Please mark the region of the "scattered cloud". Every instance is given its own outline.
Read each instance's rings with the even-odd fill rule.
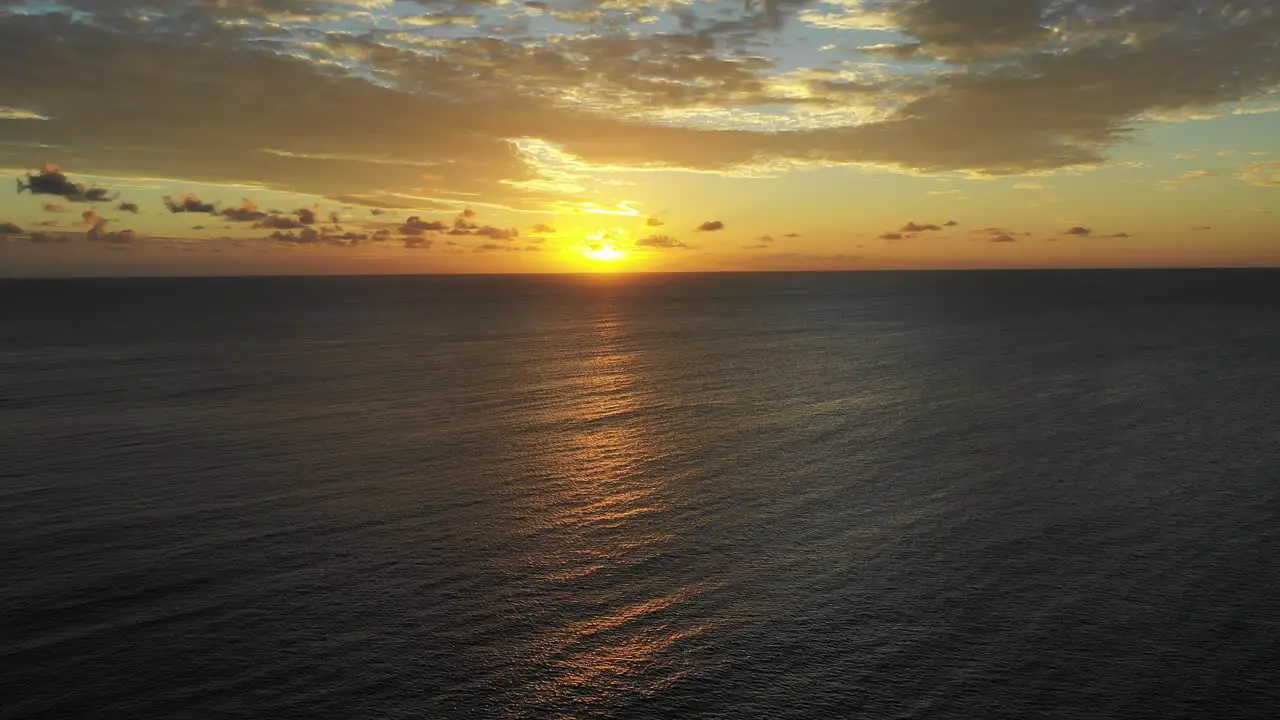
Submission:
[[[294,218],[290,216],[279,214],[271,214],[264,217],[256,223],[254,227],[267,229],[286,230],[299,229],[305,226]]]
[[[905,236],[899,232],[889,232],[878,235],[878,239],[889,241],[895,241],[904,239]]]
[[[715,221],[707,221],[700,224],[695,230],[697,232],[711,232],[724,230],[726,226],[722,221],[717,220]]]
[[[690,247],[684,243],[666,235],[651,235],[636,241],[635,246],[645,248],[680,249],[687,249]]]
[[[1063,231],[1061,234],[1073,236],[1087,236],[1092,234],[1092,229],[1082,226],[1077,225],[1069,228]]]
[[[409,216],[404,222],[397,231],[402,235],[420,237],[428,233],[435,233],[446,232],[450,230],[450,226],[444,222],[438,221],[426,221],[417,216]]]
[[[57,203],[46,202],[42,204],[42,208],[45,212],[52,213],[65,213],[69,212],[69,208],[67,206]]]
[[[264,222],[268,217],[267,213],[260,210],[257,204],[248,198],[243,198],[241,206],[236,208],[224,208],[219,214],[227,219],[238,222]]]
[[[657,217],[651,217],[646,218],[646,225],[650,227],[660,227],[664,225],[665,221]]]
[[[551,225],[543,223],[535,224],[531,229],[533,233],[552,234],[556,233],[555,227]]]
[[[908,233],[915,233],[929,231],[939,231],[943,228],[935,224],[918,224],[914,222],[909,222],[901,228],[899,232]]]
[[[130,202],[122,202],[117,206],[117,210],[133,214],[137,214],[140,212],[139,207],[137,204]]]
[[[25,183],[21,177],[17,182],[17,190],[19,194],[25,191],[35,195],[53,195],[62,197],[72,202],[101,202],[109,199],[109,192],[105,189],[73,182],[56,165],[46,164],[38,172],[26,174]]]
[[[1246,165],[1240,169],[1240,177],[1247,183],[1261,187],[1280,187],[1280,161],[1270,161]]]
[[[165,196],[163,199],[165,205],[171,213],[199,213],[214,214],[217,212],[216,205],[212,203],[206,203],[202,201],[194,194],[186,194],[181,198],[176,200],[169,196]]]

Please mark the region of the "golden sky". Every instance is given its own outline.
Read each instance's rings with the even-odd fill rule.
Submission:
[[[1273,0],[739,0],[546,0],[0,0],[0,166],[20,183],[0,192],[0,275],[75,275],[647,271],[1280,265],[1280,6]]]

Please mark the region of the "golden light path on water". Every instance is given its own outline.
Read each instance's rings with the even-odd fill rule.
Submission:
[[[528,562],[539,572],[540,594],[575,607],[559,616],[563,623],[540,632],[530,650],[530,662],[540,667],[531,675],[540,678],[525,688],[525,707],[540,708],[550,716],[574,716],[573,709],[624,697],[646,697],[680,678],[679,643],[712,629],[711,622],[681,622],[671,612],[706,589],[637,569],[662,555],[671,530],[654,519],[664,510],[660,487],[669,477],[649,471],[664,453],[646,424],[643,402],[654,390],[638,370],[644,366],[632,344],[632,326],[610,297],[602,297],[591,346],[571,350],[565,368],[571,379],[548,420],[567,431],[537,459],[556,480],[550,496],[538,503],[538,514],[530,518]],[[635,572],[635,579],[617,582]]]

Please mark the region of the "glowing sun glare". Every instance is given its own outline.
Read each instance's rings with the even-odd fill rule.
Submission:
[[[586,250],[586,254],[590,259],[601,262],[616,262],[622,260],[627,254],[610,245],[604,245],[598,247]]]

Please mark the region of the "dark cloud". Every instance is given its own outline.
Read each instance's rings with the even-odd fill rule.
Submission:
[[[929,231],[939,231],[943,228],[935,224],[918,224],[914,222],[909,222],[900,229],[901,232],[906,233],[913,233]]]
[[[24,230],[12,222],[4,221],[0,223],[0,235],[4,235],[23,234]]]
[[[793,232],[789,233],[788,233],[783,236],[785,238],[800,238],[801,234]]]
[[[134,214],[139,214],[139,207],[137,204],[130,202],[122,202],[117,206],[117,210]]]
[[[638,247],[670,249],[688,249],[689,246],[667,235],[652,235],[636,241],[635,245]]]
[[[904,239],[904,235],[902,233],[894,232],[888,232],[890,233],[885,233],[878,236],[878,239],[892,241],[900,240]]]
[[[725,230],[725,224],[721,221],[707,221],[700,224],[695,230],[697,232],[711,232]]]
[[[514,240],[519,237],[519,233],[518,229],[512,228],[500,228],[489,226],[482,226],[473,230],[471,234],[485,237],[495,240]]]
[[[989,242],[996,243],[1010,243],[1017,242],[1016,238],[1007,233],[1000,233],[989,236]]]
[[[426,250],[431,249],[435,242],[435,239],[419,236],[414,236],[410,237],[406,237],[403,242],[405,248],[409,249]]]
[[[551,195],[521,182],[541,179],[536,165],[512,150],[511,138],[540,138],[587,162],[714,171],[782,159],[829,164],[885,164],[922,172],[970,171],[990,175],[1018,174],[1101,162],[1144,118],[1202,112],[1262,96],[1280,86],[1280,13],[1273,0],[1218,0],[1210,5],[1183,1],[873,0],[840,8],[883,15],[905,41],[876,51],[935,62],[928,73],[886,66],[875,96],[876,118],[843,127],[801,128],[778,132],[646,124],[642,113],[697,107],[730,117],[745,106],[865,108],[861,93],[819,81],[808,98],[771,98],[768,75],[778,69],[760,35],[803,7],[802,2],[754,2],[726,17],[692,4],[650,3],[655,14],[667,7],[676,20],[667,32],[637,32],[622,10],[640,4],[580,4],[560,21],[585,23],[593,29],[548,44],[487,33],[474,36],[434,35],[428,49],[380,32],[323,34],[305,23],[272,21],[273,13],[340,12],[357,6],[271,0],[181,3],[68,0],[88,17],[51,13],[5,15],[0,23],[0,61],[23,71],[0,74],[0,94],[53,119],[6,126],[6,138],[16,143],[64,145],[91,168],[128,168],[130,174],[222,182],[249,181],[330,198],[368,192],[399,199],[429,184],[507,204],[544,206]],[[94,93],[67,81],[94,67]],[[39,163],[35,147],[15,150],[14,162]],[[1264,185],[1274,181],[1266,167],[1248,171]],[[307,88],[282,103],[281,88]],[[592,105],[638,112],[593,112]],[[136,152],[138,146],[173,152]]]
[[[307,226],[315,224],[317,221],[317,211],[313,208],[298,208],[295,212],[300,223]]]
[[[266,216],[255,224],[256,228],[287,230],[301,229],[304,226],[294,218],[290,216],[278,214],[272,214]]]
[[[319,231],[312,227],[302,226],[298,233],[292,231],[284,232],[278,230],[270,235],[269,238],[285,244],[300,245],[308,245],[308,246],[321,244],[324,239],[323,235]]]
[[[422,236],[429,232],[432,233],[445,232],[450,230],[450,226],[444,222],[438,221],[426,221],[417,216],[409,216],[400,227],[398,231],[401,235],[410,236]]]
[[[204,203],[195,194],[187,194],[177,201],[167,195],[163,199],[164,203],[171,213],[199,213],[214,214],[217,212],[216,205],[212,203]]]
[[[1065,230],[1061,234],[1075,236],[1087,236],[1092,234],[1092,229],[1081,226],[1075,226]]]
[[[101,202],[109,199],[109,192],[104,189],[72,182],[56,165],[45,164],[39,172],[27,174],[25,183],[21,177],[17,181],[17,190],[19,194],[26,191],[34,195],[53,195],[60,196],[72,202]]]
[[[1127,232],[1118,232],[1120,233],[1115,233],[1104,236],[1106,238],[1120,239],[1131,238],[1136,237],[1136,236]]]
[[[945,227],[954,227],[959,225],[960,224],[956,221],[954,220],[950,220],[945,223],[944,224]]]
[[[646,225],[650,227],[660,227],[664,225],[665,221],[657,217],[648,217],[646,220]]]
[[[64,233],[56,233],[50,232],[38,231],[30,234],[28,241],[32,243],[39,244],[66,243],[70,241],[70,237]]]
[[[261,223],[268,219],[268,214],[260,210],[256,203],[248,198],[243,198],[241,207],[235,208],[225,208],[219,214],[224,217],[236,222],[256,222]],[[268,227],[279,227],[278,225]]]

